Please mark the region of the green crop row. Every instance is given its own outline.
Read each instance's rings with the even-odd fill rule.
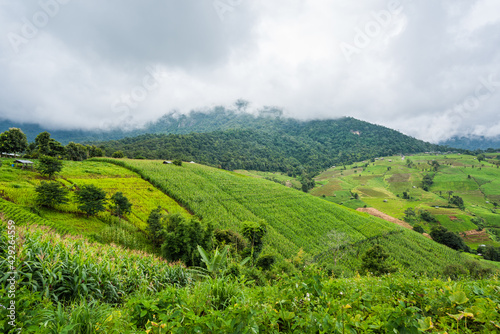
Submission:
[[[266,180],[249,177],[238,174],[196,164],[183,164],[183,166],[164,165],[161,161],[150,161],[95,159],[99,161],[116,163],[137,173],[206,222],[210,222],[219,228],[229,228],[238,230],[242,221],[266,221],[270,227],[266,243],[278,253],[286,257],[296,254],[300,248],[311,254],[316,254],[325,250],[329,232],[334,231],[346,234],[354,242],[400,229],[395,225],[373,217],[364,216],[342,207],[301,192]]]

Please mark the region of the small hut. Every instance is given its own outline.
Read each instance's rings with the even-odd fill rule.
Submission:
[[[29,168],[33,170],[33,166],[34,166],[33,162],[32,162],[28,160],[15,160],[14,163],[16,167],[21,167],[23,169]]]

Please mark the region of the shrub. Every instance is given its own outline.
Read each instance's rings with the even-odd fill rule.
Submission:
[[[125,155],[124,154],[122,151],[116,151],[112,154],[112,158],[124,158]]]
[[[377,244],[372,247],[366,251],[366,252],[362,257],[362,267],[361,269],[365,272],[369,272],[376,276],[379,276],[384,274],[391,273],[398,270],[391,264],[389,260],[390,256],[380,245]]]
[[[268,254],[266,255],[262,255],[258,258],[255,265],[263,270],[270,270],[272,266],[276,261],[276,259],[275,255]]]
[[[426,232],[425,231],[421,225],[415,225],[413,228],[413,230],[417,232],[422,234],[422,233]]]

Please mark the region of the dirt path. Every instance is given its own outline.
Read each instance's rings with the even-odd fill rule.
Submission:
[[[362,212],[364,212],[374,216],[385,220],[391,222],[408,229],[413,229],[411,225],[406,222],[403,221],[395,218],[384,213],[374,208],[358,208],[357,211]],[[431,239],[430,235],[426,233],[423,233],[423,235],[430,239]]]

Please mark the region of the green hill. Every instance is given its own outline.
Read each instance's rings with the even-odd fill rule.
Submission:
[[[375,329],[381,332],[411,330],[416,333],[434,327],[442,330],[470,328],[492,332],[498,326],[498,284],[491,277],[493,264],[480,265],[465,255],[438,244],[419,234],[386,221],[270,181],[197,164],[168,165],[158,161],[101,158],[78,162],[66,162],[63,171],[55,180],[70,189],[79,185],[93,184],[103,188],[110,194],[120,190],[134,203],[133,212],[121,221],[105,212],[88,219],[71,203],[56,206],[55,210],[40,209],[33,205],[33,190],[43,179],[36,172],[10,167],[11,159],[1,159],[0,173],[0,271],[6,273],[16,268],[15,299],[17,324],[27,333],[138,333],[148,329],[152,332],[202,332],[211,333],[252,331],[261,333],[288,332],[341,332],[345,330],[363,332]],[[286,272],[278,270],[266,272],[267,279],[254,267],[243,268],[245,274],[227,270],[222,276],[208,277],[200,275],[203,271],[170,263],[154,255],[145,236],[145,218],[156,205],[185,216],[195,215],[218,228],[239,231],[244,221],[267,221],[268,227],[263,254],[277,254],[279,263],[294,267]],[[400,272],[382,277],[361,277],[356,273],[362,266],[363,255],[375,245],[381,245],[388,253],[391,266]],[[7,306],[12,304],[9,294],[0,295],[0,332],[18,333],[9,323]],[[0,276],[0,291],[12,291],[8,274]],[[467,325],[450,317],[460,312],[469,313]],[[444,276],[462,280],[455,283],[425,278]]]
[[[172,165],[165,165],[158,161],[97,159],[94,160],[119,164],[139,174],[206,222],[211,222],[218,227],[239,230],[243,221],[266,221],[269,225],[269,233],[266,240],[266,252],[276,253],[285,258],[290,258],[302,250],[309,256],[326,265],[330,265],[335,261],[328,250],[333,246],[335,237],[340,235],[347,254],[338,265],[337,270],[352,274],[359,268],[360,263],[359,254],[375,243],[381,243],[391,250],[391,254],[401,268],[408,268],[416,272],[432,274],[438,274],[448,265],[465,261],[464,257],[457,252],[436,243],[415,232],[406,230],[392,223],[332,203],[328,201],[269,181],[196,164],[185,163],[180,167]]]
[[[241,169],[268,171],[278,171],[301,175],[304,170],[319,172],[334,165],[347,164],[376,156],[419,152],[448,150],[444,147],[430,144],[402,134],[391,129],[350,118],[342,118],[334,120],[300,121],[294,119],[278,117],[254,117],[248,114],[240,114],[227,112],[208,114],[195,113],[175,119],[166,118],[161,121],[166,127],[157,126],[151,129],[157,133],[166,132],[170,135],[150,134],[113,141],[98,143],[109,156],[116,151],[123,151],[129,158],[142,157],[150,159],[180,159],[186,161],[193,161],[230,170]],[[171,134],[191,132],[187,134]],[[213,128],[219,130],[210,132]]]
[[[498,154],[487,154],[485,161],[479,162],[475,156],[463,155],[428,155],[407,156],[404,160],[399,156],[388,157],[347,166],[332,168],[322,173],[316,178],[317,186],[311,192],[312,194],[355,209],[366,206],[375,208],[395,218],[404,219],[405,211],[409,208],[428,211],[438,220],[433,223],[419,219],[415,223],[422,224],[427,233],[434,225],[439,224],[454,232],[464,233],[478,228],[478,223],[482,224],[485,230],[471,233],[465,239],[470,246],[475,247],[481,244],[499,246],[500,237],[500,211],[495,205],[500,203],[500,170],[498,166]],[[423,190],[422,180],[425,174],[433,175],[433,182],[428,191]],[[455,204],[448,202],[454,196],[462,198],[465,206],[462,210]],[[432,161],[438,162],[439,166],[435,171]],[[356,193],[360,199],[353,198]]]

